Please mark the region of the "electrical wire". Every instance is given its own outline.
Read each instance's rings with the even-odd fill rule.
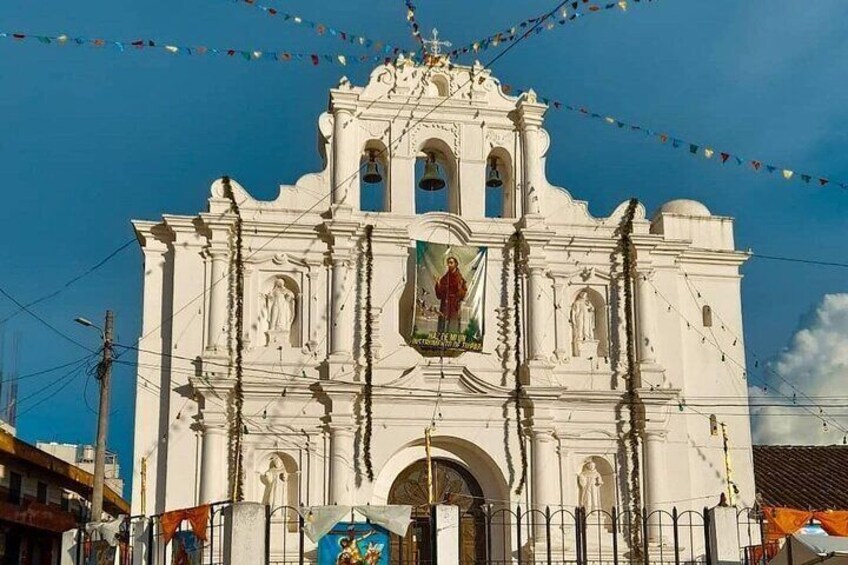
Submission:
[[[0,286],[0,293],[19,307],[19,309],[25,312],[56,334],[65,340],[85,350],[93,353],[96,351],[72,338],[55,327],[33,311],[26,305],[17,300],[4,289]]]
[[[78,275],[70,279],[57,289],[21,306],[15,311],[0,320],[0,324],[3,324],[16,316],[27,308],[31,307],[53,298],[65,291],[80,280],[91,274],[107,263],[121,252],[129,247],[138,240],[133,237],[111,252],[101,260]]]

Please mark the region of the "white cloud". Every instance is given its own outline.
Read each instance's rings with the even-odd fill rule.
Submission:
[[[791,405],[786,407],[774,406],[752,409],[752,424],[755,443],[770,444],[817,445],[841,443],[848,425],[848,408],[828,407],[828,405],[848,405],[848,303],[848,294],[826,294],[821,303],[805,320],[804,327],[795,333],[788,348],[781,352],[769,366],[772,372],[779,374],[783,379],[767,372],[768,392],[751,386],[750,396],[753,403],[782,402]],[[812,398],[812,402],[797,392],[796,404],[817,404],[823,407],[824,413],[820,418],[799,407],[791,407],[795,388]],[[819,414],[819,408],[809,407],[810,411]],[[823,420],[827,423],[828,432],[824,431]],[[784,379],[795,386],[794,390]]]

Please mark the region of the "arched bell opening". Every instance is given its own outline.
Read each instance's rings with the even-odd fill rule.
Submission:
[[[360,196],[360,210],[368,212],[390,212],[390,181],[389,177],[390,171],[387,147],[379,140],[370,140],[365,144],[360,161],[360,179],[361,183]]]
[[[438,139],[429,139],[422,144],[415,162],[415,214],[422,214],[430,212],[442,212],[459,213],[458,180],[456,159],[451,150],[446,143]]]
[[[485,190],[485,218],[515,218],[515,188],[513,166],[511,155],[505,148],[497,147],[489,153],[486,163]]]

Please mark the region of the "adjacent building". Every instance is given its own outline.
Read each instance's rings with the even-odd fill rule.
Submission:
[[[36,447],[89,473],[94,474],[94,463],[95,447],[91,445],[72,444],[52,442],[37,442]],[[123,493],[124,482],[120,475],[120,467],[117,454],[107,451],[105,457],[105,481],[108,487],[118,494]]]
[[[86,500],[90,500],[93,481],[92,474],[19,439],[0,429],[0,562],[24,565],[58,564],[62,532],[79,526],[87,520],[87,507]],[[104,511],[111,516],[129,513],[129,504],[109,487],[104,492]]]

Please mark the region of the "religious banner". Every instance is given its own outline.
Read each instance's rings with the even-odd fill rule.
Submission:
[[[340,522],[318,541],[318,565],[388,565],[390,561],[390,543],[388,531],[379,526],[369,523]]]
[[[415,309],[413,325],[409,343],[423,349],[435,351],[482,351],[484,331],[485,290],[487,247],[455,246],[416,241],[416,254]]]
[[[90,543],[90,550],[87,555],[86,565],[114,565],[115,561],[116,553],[117,548],[110,544],[110,542],[106,540],[98,540]]]
[[[187,530],[176,532],[173,539],[172,565],[201,565],[202,559],[202,542],[194,532]]]

